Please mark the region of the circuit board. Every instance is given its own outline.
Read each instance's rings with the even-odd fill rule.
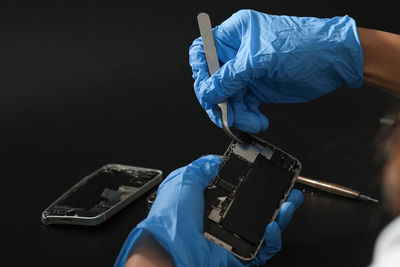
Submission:
[[[211,184],[205,191],[205,203],[204,236],[210,240],[222,246],[240,258],[250,261],[256,254],[263,241],[265,228],[269,222],[275,220],[280,208],[290,191],[300,171],[301,166],[298,160],[274,146],[252,135],[242,134],[241,138],[247,140],[246,144],[232,142],[225,153],[219,172]]]

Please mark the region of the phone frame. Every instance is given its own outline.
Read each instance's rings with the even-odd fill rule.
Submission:
[[[244,133],[240,133],[240,139],[245,140],[246,144],[241,144],[234,141],[230,144],[223,157],[223,163],[229,159],[229,156],[232,152],[232,148],[237,145],[241,146],[248,151],[242,152],[252,157],[253,157],[252,153],[271,153],[269,152],[275,153],[276,151],[293,160],[295,167],[293,170],[293,177],[288,185],[287,189],[280,200],[277,208],[273,214],[269,222],[265,222],[265,228],[268,223],[274,221],[276,218],[282,205],[292,189],[301,170],[301,165],[300,161],[288,153],[265,141],[253,135]],[[211,241],[223,247],[240,259],[247,261],[253,260],[260,248],[264,240],[264,234],[261,238],[255,252],[250,257],[237,254],[233,249],[235,244],[227,242],[217,237],[212,233],[208,232],[206,228],[209,224],[205,223],[204,226],[204,236]],[[211,214],[210,209],[212,210],[212,206],[205,207],[205,215],[204,219],[209,221],[212,225],[216,225],[222,228],[224,227],[220,224],[210,219]],[[220,169],[217,175],[206,189],[217,186],[217,178],[224,164],[222,164]],[[265,151],[260,150],[260,148],[255,148],[255,143],[265,148]],[[231,236],[241,237],[232,232]],[[273,154],[270,154],[269,160],[271,160]],[[228,211],[233,200],[228,207]],[[239,186],[234,190],[238,190]],[[224,210],[226,216],[227,211]],[[244,240],[243,243],[247,243]]]
[[[81,225],[92,226],[101,224],[122,209],[144,194],[152,189],[162,181],[163,171],[156,169],[148,168],[119,164],[107,164],[82,179],[58,198],[43,211],[41,217],[42,223],[46,225],[55,224],[62,224]],[[74,192],[76,188],[78,188],[90,179],[105,170],[105,169],[118,168],[124,170],[153,171],[157,173],[156,176],[142,186],[136,191],[128,197],[120,201],[105,211],[93,217],[89,217],[74,215],[75,216],[63,215],[48,215],[48,211],[55,205],[62,200]]]

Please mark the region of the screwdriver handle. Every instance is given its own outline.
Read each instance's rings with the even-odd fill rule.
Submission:
[[[297,182],[303,184],[308,185],[315,188],[334,194],[355,199],[358,199],[360,196],[360,192],[357,191],[350,188],[333,183],[317,180],[312,179],[300,176],[299,175],[296,181]]]

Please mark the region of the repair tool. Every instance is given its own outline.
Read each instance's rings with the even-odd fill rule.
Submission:
[[[356,199],[378,203],[379,202],[378,200],[366,195],[364,195],[357,191],[353,189],[340,185],[333,183],[317,180],[312,179],[300,176],[298,176],[296,182],[299,183],[307,185],[321,190],[330,193],[348,198]]]
[[[213,75],[220,67],[216,49],[214,41],[214,37],[212,31],[211,23],[209,15],[205,13],[200,13],[197,17],[199,27],[202,40],[207,63],[210,75]],[[234,140],[240,143],[244,142],[238,138],[235,134],[233,134],[229,127],[228,122],[228,104],[226,100],[224,102],[217,104],[221,111],[221,116],[224,132],[230,137]]]

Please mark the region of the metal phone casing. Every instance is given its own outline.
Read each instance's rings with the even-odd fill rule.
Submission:
[[[67,191],[56,200],[47,208],[42,212],[41,219],[42,223],[46,225],[55,224],[61,224],[82,225],[91,226],[98,225],[102,223],[132,202],[147,192],[160,183],[161,183],[163,174],[161,170],[118,164],[107,164],[89,175],[85,177]],[[107,168],[115,168],[135,170],[142,171],[149,171],[157,173],[155,177],[148,182],[142,186],[136,191],[128,197],[120,201],[115,205],[111,207],[105,211],[101,213],[96,216],[91,217],[77,216],[70,216],[62,215],[64,216],[50,215],[48,213],[49,209],[50,209],[59,202],[64,199],[71,194],[78,188],[84,184],[90,179],[106,169]]]
[[[233,141],[225,153],[219,172],[205,192],[205,211],[204,236],[208,239],[225,248],[239,258],[248,261],[253,259],[256,255],[264,240],[264,234],[261,235],[257,244],[246,241],[249,236],[232,231],[234,221],[229,222],[231,226],[227,227],[226,221],[234,206],[235,201],[243,201],[243,193],[241,198],[236,198],[242,184],[246,175],[237,180],[237,184],[233,183],[228,176],[234,174],[234,172],[227,172],[227,170],[223,170],[224,166],[233,160],[231,157],[236,157],[248,163],[252,166],[259,155],[269,160],[278,155],[287,159],[290,164],[284,167],[289,169],[287,183],[284,192],[279,198],[279,203],[271,209],[271,214],[269,218],[264,221],[264,231],[268,223],[275,220],[282,205],[293,187],[301,168],[301,164],[297,159],[278,148],[252,135],[241,133],[240,138],[247,141],[248,146]],[[263,203],[251,203],[243,206],[248,209],[254,209],[254,214],[263,209]],[[251,253],[244,253],[238,252],[240,245],[244,248],[240,251],[251,251]],[[231,164],[228,166],[236,169],[239,164]],[[216,199],[221,200],[217,206]],[[213,190],[220,193],[209,193]],[[228,194],[223,194],[220,192],[228,192]],[[246,169],[243,173],[248,173]],[[264,202],[264,207],[268,204]],[[240,211],[235,213],[240,215]],[[249,222],[250,227],[253,222]],[[283,165],[287,163],[282,161]],[[241,220],[249,220],[247,218]]]

